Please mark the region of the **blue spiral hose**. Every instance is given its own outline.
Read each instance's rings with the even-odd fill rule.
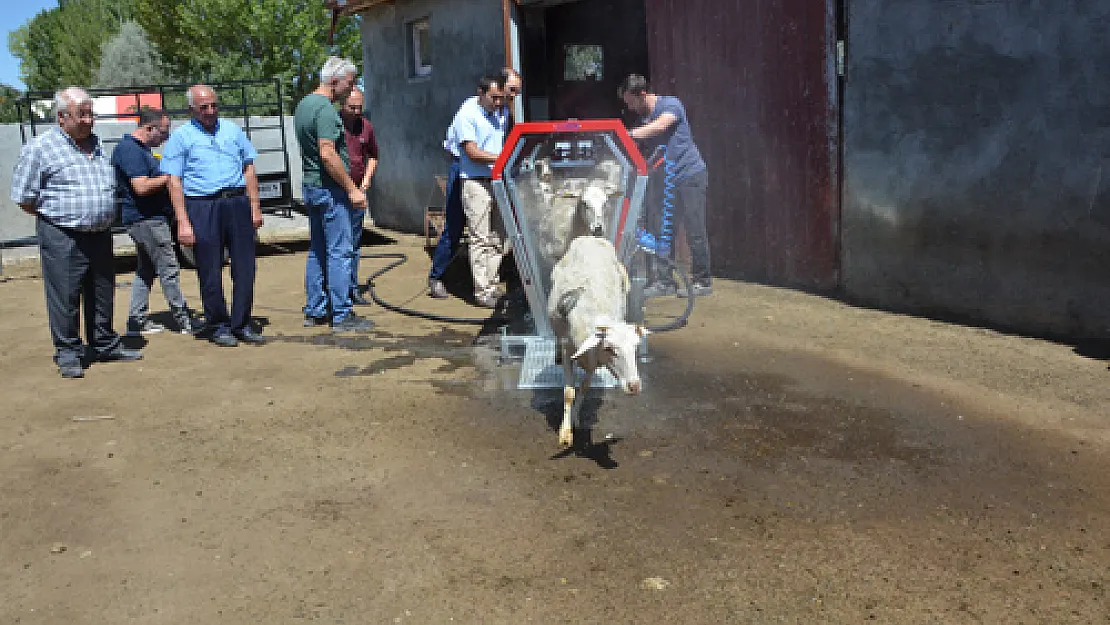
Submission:
[[[665,172],[660,230],[658,237],[645,229],[641,229],[639,233],[639,243],[646,251],[665,258],[670,258],[674,238],[673,217],[675,195],[677,163],[668,158],[666,144],[658,146],[650,161],[657,162],[657,155],[662,154]]]

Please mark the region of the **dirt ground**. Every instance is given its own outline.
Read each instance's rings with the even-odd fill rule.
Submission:
[[[586,405],[596,423],[587,449],[561,454],[552,424],[560,415],[561,393],[514,390],[512,367],[499,365],[491,348],[474,345],[476,326],[427,322],[372,307],[365,312],[380,324],[369,337],[334,339],[325,330],[301,328],[303,252],[260,258],[255,312],[271,343],[227,350],[169,332],[149,337],[143,362],[94,365],[83,380],[62,380],[52,364],[41,282],[25,269],[0,285],[0,622],[25,624],[184,623],[792,623],[1107,623],[1110,576],[1110,384],[1105,355],[1057,343],[870,310],[788,290],[718,280],[685,329],[653,336],[643,396],[600,393]],[[397,235],[395,242],[364,248],[364,252],[405,252],[411,261],[376,281],[382,297],[429,311],[471,316],[481,312],[457,300],[437,302],[422,294],[427,263],[420,238]],[[115,316],[121,328],[131,274],[121,273]],[[185,272],[186,293],[199,304],[194,274]],[[653,316],[678,305],[654,303]],[[385,263],[367,259],[363,274]]]

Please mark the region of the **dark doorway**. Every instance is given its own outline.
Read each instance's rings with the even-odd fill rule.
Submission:
[[[524,75],[528,97],[528,120],[621,118],[623,106],[616,94],[618,84],[630,73],[649,74],[645,8],[643,0],[610,0],[605,2],[583,1],[534,7],[524,11],[523,47]]]

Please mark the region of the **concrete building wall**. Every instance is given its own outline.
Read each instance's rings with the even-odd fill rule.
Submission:
[[[1110,171],[1106,157],[1110,139],[1110,38],[1110,0],[1032,1],[851,0],[848,4],[847,80],[844,107],[844,201],[842,211],[843,287],[850,298],[885,307],[967,319],[1030,331],[1080,336],[1103,335],[1110,324]]]
[[[477,80],[483,72],[498,70],[505,64],[501,3],[491,0],[415,0],[378,5],[362,13],[363,69],[368,116],[373,121],[382,156],[370,196],[371,212],[377,224],[400,230],[421,231],[424,210],[433,192],[435,175],[446,173],[447,164],[442,146],[445,131],[460,104],[476,92]],[[429,76],[413,77],[410,72],[408,23],[426,17],[429,23],[432,72]]]

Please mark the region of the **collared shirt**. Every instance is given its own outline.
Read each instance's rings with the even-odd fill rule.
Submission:
[[[85,231],[102,231],[110,228],[116,217],[115,201],[116,179],[112,166],[104,154],[98,135],[89,136],[94,148],[90,154],[83,152],[74,140],[57,126],[34,138],[22,147],[12,178],[11,198],[15,203],[34,205],[39,215],[56,226]]]
[[[374,131],[373,124],[364,117],[359,117],[356,121],[356,128],[346,127],[344,134],[349,161],[349,173],[355,185],[361,185],[366,174],[368,159],[379,159],[379,149]]]
[[[460,150],[461,148],[456,122],[460,121],[457,114],[447,129],[442,146],[453,158],[458,159],[461,154]],[[505,124],[504,134],[507,136],[512,127],[512,118],[508,107],[501,107],[496,114],[504,119],[500,122]],[[465,101],[460,109],[472,105],[477,105],[478,96],[472,96]]]
[[[492,164],[474,162],[466,154],[462,146],[467,142],[474,142],[479,149],[494,154],[500,154],[503,145],[507,118],[500,106],[492,112],[487,112],[478,102],[478,97],[471,97],[461,106],[452,124],[455,129],[460,155],[460,178],[489,178],[492,173]]]
[[[160,168],[161,172],[181,178],[185,195],[191,197],[212,195],[224,189],[245,187],[244,167],[254,162],[258,154],[240,127],[224,119],[219,119],[213,133],[208,131],[195,119],[174,130],[164,147]]]
[[[167,191],[164,187],[149,195],[138,195],[132,185],[132,179],[141,177],[154,178],[161,175],[159,161],[153,154],[152,149],[131,135],[125,135],[114,149],[111,160],[117,174],[117,184],[121,201],[122,223],[128,226],[144,219],[156,219],[165,221],[172,211]]]

